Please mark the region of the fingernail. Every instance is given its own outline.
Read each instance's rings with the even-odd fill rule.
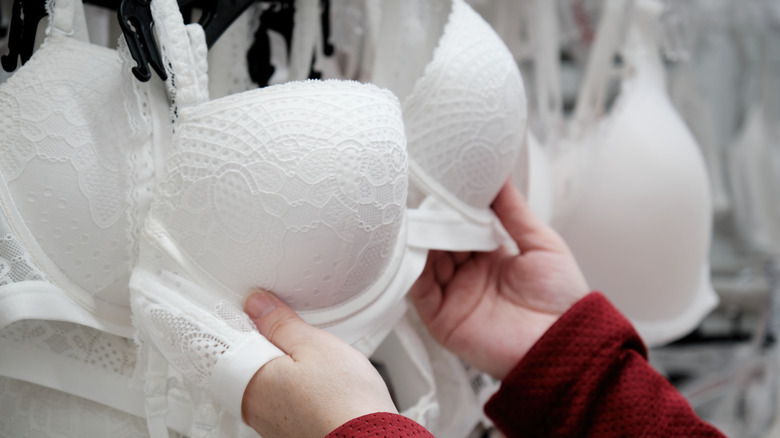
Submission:
[[[245,305],[245,309],[248,315],[253,319],[260,319],[272,311],[276,308],[276,304],[272,297],[266,292],[257,292],[250,295],[247,299]]]

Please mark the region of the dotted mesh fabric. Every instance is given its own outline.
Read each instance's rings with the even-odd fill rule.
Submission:
[[[397,414],[385,413],[373,413],[357,418],[350,421],[328,434],[326,438],[358,438],[369,437],[373,438],[416,437],[432,438],[434,436],[420,425],[408,418]]]
[[[480,16],[461,0],[454,0],[451,15],[433,58],[416,84],[412,93],[404,102],[403,109],[409,148],[410,159],[419,166],[425,175],[439,185],[433,190],[442,190],[467,205],[476,208],[488,208],[503,184],[511,173],[518,154],[522,148],[527,114],[525,94],[521,77],[514,58],[496,33]]]
[[[242,338],[241,333],[257,333],[256,329],[247,316],[225,302],[220,302],[212,314],[191,307],[184,312],[167,305],[146,302],[142,307],[144,312],[140,315],[144,318],[144,332],[149,334],[170,364],[190,382],[202,388],[207,388],[213,370],[221,356]],[[220,321],[226,323],[234,332],[221,325]]]
[[[44,274],[31,262],[29,254],[14,235],[6,220],[4,215],[0,215],[0,286],[18,282],[44,280]]]
[[[82,398],[37,385],[0,376],[0,438],[25,438],[56,437],[69,438],[90,436],[95,437],[130,438],[148,437],[146,423],[143,419]]]
[[[22,320],[11,324],[0,331],[0,342],[9,342],[25,348],[56,354],[62,357],[80,362],[89,368],[95,368],[126,377],[132,377],[136,363],[136,346],[128,339],[108,334],[82,325],[65,322],[36,320]]]
[[[11,196],[11,200],[25,222],[13,226],[28,228],[44,254],[28,248],[34,259],[45,257],[74,283],[89,294],[119,305],[127,305],[127,282],[136,251],[131,237],[136,227],[137,210],[142,208],[130,197],[137,185],[130,155],[144,146],[134,143],[131,118],[124,103],[127,99],[127,79],[117,52],[56,34],[49,36],[28,63],[0,87],[0,171]],[[0,257],[7,259],[20,256],[21,247],[12,244],[0,247]],[[26,279],[15,276],[13,282]]]
[[[178,246],[207,273],[241,296],[257,285],[273,291],[297,310],[317,310],[340,304],[358,295],[374,283],[392,258],[403,221],[407,187],[407,158],[399,106],[394,96],[373,86],[337,81],[308,81],[281,85],[240,94],[181,110],[173,153],[167,158],[165,176],[149,217],[165,229]]]

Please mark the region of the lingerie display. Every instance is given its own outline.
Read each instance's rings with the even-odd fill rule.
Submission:
[[[492,437],[496,430],[482,409],[501,384],[435,343],[405,296],[423,270],[429,251],[519,251],[490,206],[508,179],[521,190],[534,212],[565,238],[592,289],[601,291],[630,321],[648,347],[665,346],[694,332],[720,302],[709,275],[715,219],[738,213],[740,238],[767,254],[780,248],[780,208],[770,187],[778,180],[777,153],[765,141],[777,116],[776,92],[750,102],[750,117],[729,158],[706,147],[727,142],[711,134],[717,122],[735,116],[725,110],[688,111],[708,104],[685,84],[696,83],[696,69],[672,73],[663,58],[666,41],[658,28],[668,7],[659,0],[390,0],[265,0],[222,2],[195,0],[0,0],[0,436],[258,437],[241,419],[241,402],[250,378],[265,364],[284,353],[262,336],[242,309],[244,300],[257,287],[272,291],[311,325],[328,331],[366,355],[384,378],[399,411],[440,438]],[[776,66],[767,61],[760,70],[764,90],[776,90]],[[578,63],[581,82],[571,85],[562,58]],[[712,174],[728,160],[732,172]],[[729,69],[713,80],[737,74]]]

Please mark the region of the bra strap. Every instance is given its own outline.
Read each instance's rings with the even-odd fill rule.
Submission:
[[[407,243],[412,247],[450,251],[493,251],[502,246],[514,251],[516,246],[496,216],[491,212],[492,218],[489,222],[479,223],[472,221],[429,195],[417,209],[406,210],[409,223],[407,235]]]
[[[81,0],[49,0],[47,4],[50,20],[47,30],[47,36],[56,33],[87,42],[89,41],[83,5]]]
[[[606,96],[608,82],[613,73],[613,56],[620,47],[620,41],[627,28],[633,3],[622,0],[606,0],[603,5],[603,10],[595,40],[588,61],[583,82],[578,95],[575,110],[573,130],[572,134],[576,138],[584,134],[588,129],[605,111]]]
[[[204,31],[199,24],[185,24],[176,0],[152,0],[151,8],[158,38],[158,42],[168,76],[165,82],[174,119],[178,114],[178,109],[184,107],[197,104],[208,100],[207,47]]]
[[[168,370],[168,365],[165,359],[154,347],[149,344],[143,344],[144,356],[146,360],[146,369],[144,379],[145,409],[148,431],[151,438],[168,438],[169,436],[167,425],[168,403],[168,392],[167,388]]]

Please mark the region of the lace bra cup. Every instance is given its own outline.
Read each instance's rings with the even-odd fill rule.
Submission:
[[[625,58],[633,70],[632,76],[623,81],[621,92],[612,112],[589,140],[589,163],[578,176],[568,175],[568,184],[577,187],[576,195],[569,199],[556,199],[556,215],[553,222],[574,253],[591,287],[602,291],[630,318],[649,346],[664,344],[690,332],[719,301],[709,282],[708,254],[711,234],[712,204],[703,159],[693,137],[666,96],[662,64],[652,34],[653,24],[658,12],[652,3],[638,1],[633,24],[628,35]],[[586,145],[573,144],[573,155],[581,154]]]
[[[489,207],[499,190],[512,173],[523,148],[527,114],[527,105],[521,76],[513,57],[498,35],[464,0],[440,0],[433,4],[448,4],[448,18],[430,60],[411,88],[405,75],[388,74],[384,69],[393,64],[406,70],[406,64],[399,64],[394,50],[378,51],[376,65],[381,67],[374,79],[377,84],[387,87],[401,97],[410,159],[410,183],[409,206],[418,208],[410,211],[410,243],[421,247],[448,250],[492,250],[507,242],[507,235]],[[387,2],[381,40],[392,39],[391,33],[403,33],[394,19],[393,8],[404,8],[405,2]],[[418,59],[429,50],[431,36],[426,36],[420,44],[409,43],[403,58]],[[430,19],[433,34],[440,27],[435,17]]]
[[[240,403],[248,381],[263,364],[282,353],[262,337],[241,310],[246,295],[256,286],[274,291],[310,323],[331,331],[369,356],[405,312],[403,296],[424,267],[426,252],[406,246],[407,155],[400,105],[394,95],[375,86],[348,81],[314,81],[292,82],[207,101],[205,68],[205,42],[202,29],[196,25],[184,26],[175,1],[157,0],[151,4],[163,54],[170,68],[169,96],[177,118],[170,154],[166,159],[163,179],[146,221],[138,264],[131,279],[133,313],[141,341],[152,346],[194,385],[205,390],[229,412],[240,419]]]
[[[127,284],[136,253],[135,238],[150,200],[154,182],[153,170],[149,168],[149,144],[139,140],[135,114],[140,108],[131,80],[117,51],[90,44],[87,39],[81,1],[61,0],[51,7],[51,20],[44,42],[28,62],[0,87],[0,169],[3,178],[0,190],[2,244],[0,249],[0,301],[3,308],[0,327],[21,319],[50,319],[67,320],[126,337],[132,336]]]

